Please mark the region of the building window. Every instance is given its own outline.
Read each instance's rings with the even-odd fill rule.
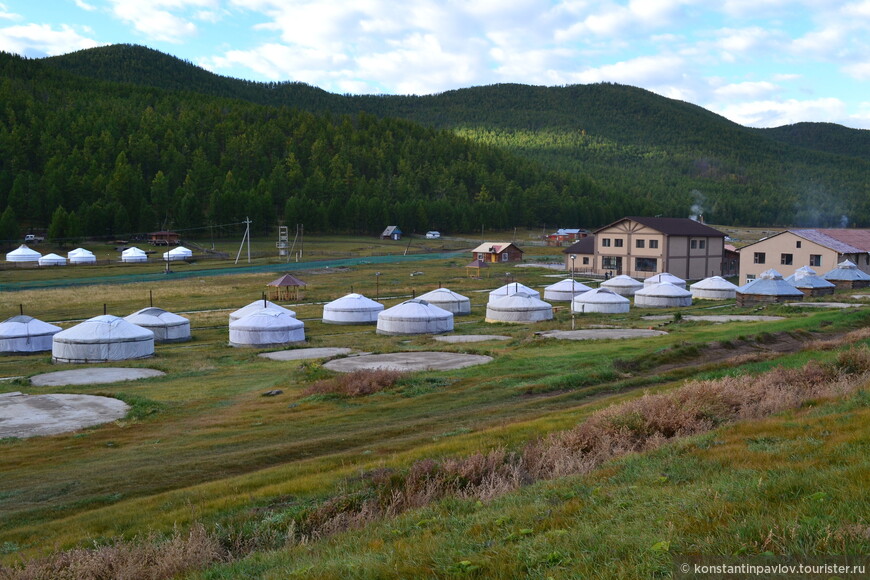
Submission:
[[[636,239],[636,248],[643,249],[641,248],[645,248],[645,240],[643,239]]]
[[[589,258],[588,256],[584,256],[582,259],[582,264],[585,265],[589,265]]]
[[[698,240],[696,240],[692,239],[690,242],[690,248],[693,249],[697,249],[698,245]]]
[[[617,238],[619,239],[614,239],[614,247],[623,247],[623,243],[624,241],[625,240]]]
[[[657,260],[654,258],[635,258],[635,270],[643,272],[655,272],[657,268]]]
[[[801,247],[801,241],[796,241],[796,248],[800,249]]]
[[[793,261],[793,255],[784,253],[782,254],[781,255],[781,264],[784,265],[792,265]]]
[[[619,268],[617,258],[613,257],[602,257],[602,268],[606,270],[618,270]]]
[[[706,240],[699,240],[699,249],[705,249],[706,247]]]
[[[486,257],[486,254],[482,252],[479,252],[477,258],[478,256],[478,260],[483,261],[485,261]]]
[[[757,264],[765,264],[766,258],[766,254],[763,252],[755,252],[754,255],[754,263]]]
[[[747,274],[746,278],[747,282],[751,281],[756,279],[756,275],[752,274]]]
[[[649,248],[652,249],[656,249],[659,247],[659,243],[658,240],[650,240],[649,243]]]
[[[820,255],[815,255],[811,254],[809,258],[809,265],[813,267],[821,267],[822,265],[822,256]]]
[[[603,248],[604,247],[610,247],[611,245],[611,240],[608,238],[603,238],[601,242]]]
[[[509,261],[509,253],[507,252],[505,252],[501,254],[501,261],[505,262]]]

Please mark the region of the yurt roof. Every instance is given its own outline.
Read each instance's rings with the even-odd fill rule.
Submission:
[[[121,255],[124,257],[137,256],[147,256],[146,252],[136,247],[131,247],[124,250]]]
[[[648,285],[635,293],[635,296],[665,297],[684,298],[691,295],[691,292],[681,287],[670,282],[655,283],[657,284]]]
[[[602,303],[630,303],[629,299],[607,288],[599,287],[579,295],[574,298],[574,302],[595,304]]]
[[[113,315],[100,315],[87,320],[77,325],[62,331],[55,335],[55,340],[62,340],[67,342],[86,343],[122,342],[142,340],[153,337],[153,332]]]
[[[157,307],[146,307],[123,318],[129,322],[136,324],[147,326],[177,326],[189,324],[189,319]]]
[[[440,302],[466,302],[470,299],[447,288],[439,288],[418,296],[419,299],[437,303]]]
[[[285,274],[279,278],[268,283],[267,286],[274,287],[289,287],[306,286],[305,282],[289,274]]]
[[[821,277],[810,267],[805,266],[795,271],[794,273],[785,280],[798,288],[834,288],[835,284]]]
[[[332,301],[325,305],[325,308],[334,311],[363,311],[384,310],[383,305],[358,293],[351,293]]]
[[[632,288],[631,287],[639,288],[645,284],[627,275],[624,274],[615,276],[601,283],[601,286],[606,287]]]
[[[518,282],[511,282],[513,283],[506,284],[494,290],[489,293],[490,300],[494,300],[500,297],[504,297],[518,293],[523,293],[535,297],[541,296],[539,292]]]
[[[245,316],[230,323],[230,328],[236,330],[249,330],[297,329],[304,326],[303,322],[298,320],[289,314],[289,311],[283,312],[269,308],[260,308],[262,309],[252,311]]]
[[[250,314],[264,309],[273,310],[286,313],[291,317],[295,317],[296,313],[291,310],[267,300],[259,299],[231,313],[230,318],[232,320],[236,320],[244,317]]]
[[[685,285],[686,281],[676,276],[666,272],[663,272],[652,276],[644,280],[644,285],[649,286],[665,282],[677,285]]]
[[[553,309],[550,304],[524,291],[520,291],[510,295],[499,298],[490,302],[489,307],[495,310],[504,310],[527,311],[532,310]]]
[[[66,264],[67,260],[64,257],[54,253],[49,253],[39,258],[40,265],[49,265]]]
[[[0,338],[7,338],[30,337],[52,335],[62,331],[60,327],[40,320],[27,315],[16,315],[0,323]]]
[[[193,253],[190,249],[182,246],[179,246],[168,251],[163,254],[164,260],[165,258],[180,257],[192,257]]]
[[[444,319],[453,317],[453,313],[443,309],[420,298],[416,298],[401,303],[383,311],[378,316],[379,320],[384,319],[395,320],[418,321],[426,321],[436,319]]]
[[[840,280],[845,281],[866,280],[870,280],[870,275],[869,275],[858,268],[856,264],[848,260],[846,260],[838,264],[836,268],[826,273],[823,277],[828,280]]]
[[[711,276],[695,283],[690,286],[691,289],[708,290],[736,290],[738,286],[719,276]]]
[[[782,275],[774,269],[770,269],[759,275],[759,277],[738,288],[737,293],[744,294],[775,296],[803,296],[803,293],[791,284],[783,279]]]
[[[41,257],[40,253],[28,247],[26,244],[22,244],[16,249],[6,254],[7,261],[17,262],[36,261]]]
[[[94,253],[84,248],[80,247],[68,252],[68,258],[79,257],[95,257]]]
[[[545,291],[569,292],[573,291],[574,292],[580,293],[589,291],[591,288],[580,282],[578,282],[569,278],[570,279],[564,279],[546,287]]]

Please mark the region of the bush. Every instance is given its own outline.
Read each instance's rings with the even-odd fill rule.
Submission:
[[[336,377],[317,381],[303,391],[303,395],[323,395],[328,394],[346,397],[359,397],[373,394],[391,387],[404,376],[403,372],[388,370],[378,369],[376,370],[359,370]]]

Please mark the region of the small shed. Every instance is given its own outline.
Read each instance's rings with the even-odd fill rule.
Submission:
[[[455,315],[465,315],[470,314],[471,308],[470,299],[453,291],[446,288],[439,288],[426,293],[417,298],[424,300]]]
[[[548,286],[544,290],[544,300],[571,302],[575,296],[587,292],[592,289],[584,284],[571,279],[565,279]]]
[[[870,276],[858,268],[857,265],[849,260],[846,260],[838,264],[836,268],[826,273],[823,278],[835,284],[837,288],[844,289],[849,289],[864,288],[870,286]]]
[[[22,244],[16,249],[6,254],[6,261],[16,263],[30,263],[37,262],[42,255],[38,252],[29,248],[26,244]]]
[[[156,307],[146,307],[123,318],[129,322],[152,331],[156,343],[162,343],[183,342],[191,340],[190,321],[186,318]]]
[[[802,301],[805,294],[783,279],[782,275],[774,269],[769,269],[759,275],[759,277],[738,288],[736,292],[736,305],[742,307],[773,303],[780,303],[790,301]]]
[[[650,286],[664,282],[667,282],[684,289],[686,288],[686,281],[676,276],[666,272],[657,274],[645,279],[643,282],[644,286]]]
[[[296,317],[296,313],[293,311],[264,299],[260,299],[249,304],[233,312],[229,316],[230,323],[240,319],[254,312],[264,309],[276,310],[274,311],[285,313],[294,318]]]
[[[644,287],[643,283],[627,275],[618,275],[606,280],[600,284],[600,287],[607,288],[623,296],[632,296],[639,290]]]
[[[297,301],[299,297],[299,290],[307,285],[305,282],[289,274],[284,275],[270,282],[266,285],[268,289],[270,299],[288,301],[292,299]]]
[[[49,253],[39,258],[38,261],[39,266],[65,266],[67,262],[66,258],[57,254],[53,253]]]
[[[250,347],[261,348],[287,345],[305,341],[304,324],[286,312],[268,308],[262,308],[229,323],[229,345],[236,347]]]
[[[350,293],[323,306],[322,322],[329,324],[356,325],[373,324],[377,322],[379,313],[384,310],[384,305],[357,293]]]
[[[159,246],[177,245],[180,241],[180,235],[176,232],[163,230],[163,231],[153,232],[149,233],[149,244]]]
[[[738,286],[719,276],[712,276],[690,285],[690,289],[693,298],[712,300],[723,300],[735,298]]]
[[[627,298],[607,288],[603,288],[599,287],[579,295],[572,300],[571,306],[572,312],[581,313],[608,313],[612,314],[625,313],[629,312],[630,308],[630,300]]]
[[[691,306],[692,302],[692,293],[686,289],[669,282],[662,282],[655,284],[646,286],[634,293],[634,303],[636,307],[659,308],[667,308]]]
[[[481,278],[481,269],[490,267],[485,261],[477,259],[465,266],[468,277],[472,277]]]
[[[83,264],[92,264],[96,263],[96,256],[89,250],[82,248],[77,248],[67,253],[68,262],[72,265]]]
[[[818,275],[813,269],[808,266],[803,266],[795,271],[795,273],[785,279],[790,283],[801,291],[807,296],[813,297],[818,296],[832,295],[836,289],[836,285]]]
[[[417,298],[403,302],[379,313],[377,317],[377,334],[386,335],[400,335],[439,334],[452,331],[454,326],[453,322],[454,318],[453,313],[443,309],[422,299]]]
[[[20,315],[9,318],[0,324],[0,354],[23,354],[50,351],[52,347],[52,340],[54,335],[61,331],[61,327],[47,323],[27,315]]]
[[[491,301],[487,304],[485,322],[533,323],[553,319],[553,310],[551,305],[526,292],[520,291]]]
[[[154,333],[149,330],[112,315],[99,315],[54,335],[52,346],[52,361],[62,363],[90,363],[147,358],[154,355]]]
[[[179,246],[163,253],[163,260],[168,261],[179,261],[191,259],[194,253],[189,249],[183,246]]]
[[[387,227],[382,233],[380,237],[382,239],[390,239],[396,241],[400,240],[403,233],[398,226],[393,225]]]
[[[495,300],[521,292],[540,300],[540,293],[537,291],[518,282],[514,282],[512,283],[506,284],[490,292],[489,295],[488,302],[492,302]]]
[[[121,261],[125,263],[140,263],[147,262],[147,254],[142,250],[136,247],[131,247],[122,251],[121,256]]]

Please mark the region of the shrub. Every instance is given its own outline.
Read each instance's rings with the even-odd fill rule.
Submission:
[[[375,370],[359,370],[332,378],[319,380],[303,391],[303,395],[318,395],[329,394],[347,397],[359,397],[373,394],[391,387],[405,375],[400,371],[377,369]]]

